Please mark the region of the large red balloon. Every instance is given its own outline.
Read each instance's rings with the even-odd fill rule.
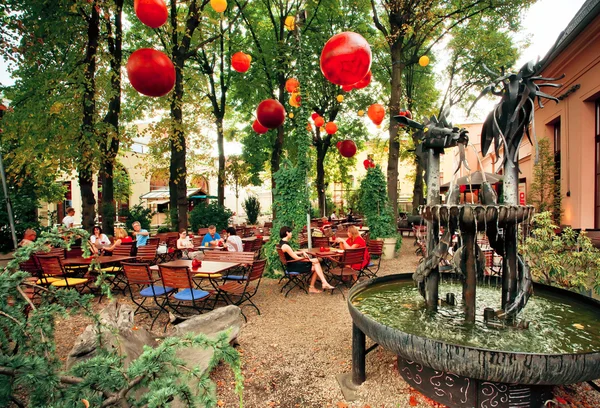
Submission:
[[[318,116],[314,119],[314,123],[316,127],[321,127],[323,126],[325,122],[324,123],[324,118],[320,116]]]
[[[354,141],[350,140],[345,140],[340,143],[338,150],[339,149],[341,155],[348,158],[352,157],[356,154],[357,150],[357,147]]]
[[[263,134],[267,132],[269,129],[265,127],[256,119],[255,120],[252,126],[252,127],[255,132],[259,134]]]
[[[134,0],[134,10],[136,15],[142,23],[152,28],[157,28],[163,25],[167,21],[168,15],[168,11],[165,2],[162,0]]]
[[[325,45],[322,51],[320,59],[320,67],[326,79],[335,84],[340,85],[352,85],[364,78],[367,74],[370,68],[372,60],[371,51],[369,44],[361,35],[353,32],[343,32],[330,38]]]
[[[352,86],[356,89],[362,89],[366,87],[370,84],[372,77],[371,71],[369,71],[365,77]]]
[[[327,134],[332,135],[336,133],[338,129],[337,125],[333,122],[329,122],[325,125],[325,129],[327,133]]]
[[[145,95],[150,96],[157,97],[165,95],[172,89],[175,83],[175,68],[168,56],[161,52],[150,48],[141,48],[132,53],[127,62],[126,68],[131,85],[139,92]]]
[[[276,128],[280,126],[284,123],[286,114],[285,110],[283,106],[279,101],[272,99],[268,99],[261,102],[258,107],[256,112],[257,114],[257,118],[261,125],[267,128],[272,129]]]
[[[367,113],[369,117],[373,122],[376,125],[380,125],[382,122],[385,115],[385,110],[383,106],[379,104],[375,103],[377,104],[372,104],[368,109]]]
[[[242,73],[246,72],[250,68],[251,60],[250,56],[240,51],[240,52],[233,54],[231,64],[234,70],[238,72]]]
[[[287,92],[293,93],[298,91],[299,85],[300,85],[299,81],[295,78],[291,78],[287,80],[285,85]]]

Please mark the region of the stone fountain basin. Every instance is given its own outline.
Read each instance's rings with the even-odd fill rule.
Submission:
[[[530,220],[534,213],[534,206],[492,205],[463,204],[461,205],[430,205],[423,207],[422,216],[425,220],[437,223],[443,226],[448,224],[449,220],[459,221],[465,224],[473,225],[477,220],[477,228],[483,231],[488,224],[496,224],[503,226],[510,222],[515,223],[520,223]]]
[[[350,290],[348,298],[348,307],[354,323],[364,334],[380,345],[409,361],[418,363],[433,369],[479,380],[513,384],[546,385],[573,384],[600,378],[600,351],[596,352],[565,354],[540,354],[511,352],[451,344],[441,341],[406,333],[400,330],[382,324],[362,313],[353,305],[353,301],[361,292],[379,285],[393,283],[412,282],[411,274],[396,274],[365,281],[356,285]],[[576,297],[591,307],[600,308],[600,302],[588,297],[558,288],[535,284],[536,290],[549,291],[563,296]]]

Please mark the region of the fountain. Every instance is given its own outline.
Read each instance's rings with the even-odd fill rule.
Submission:
[[[588,297],[557,288],[534,284],[527,263],[517,252],[519,226],[526,227],[531,221],[534,211],[530,206],[518,205],[518,152],[524,134],[536,148],[535,132],[528,132],[533,119],[535,97],[542,108],[541,99],[559,100],[541,91],[539,87],[561,85],[534,81],[553,81],[561,78],[544,78],[538,75],[543,62],[529,62],[516,74],[501,74],[482,94],[490,92],[501,97],[501,101],[488,116],[482,128],[481,143],[482,154],[486,155],[493,141],[497,158],[502,156],[504,203],[499,204],[494,189],[484,180],[481,186],[480,204],[459,204],[459,187],[451,185],[445,204],[440,204],[439,159],[445,148],[459,147],[462,163],[468,142],[467,132],[448,124],[446,111],[422,124],[401,116],[396,117],[398,122],[418,130],[421,142],[417,149],[418,158],[426,163],[427,203],[420,212],[427,225],[427,255],[410,279],[410,275],[392,275],[363,282],[353,287],[347,299],[353,322],[353,374],[339,377],[341,387],[361,384],[365,379],[365,356],[374,346],[366,350],[366,336],[397,355],[400,374],[413,387],[434,400],[450,407],[541,407],[552,395],[552,385],[576,383],[600,378],[600,303]],[[476,240],[481,233],[486,235],[490,246],[502,259],[502,276],[484,278],[485,258]],[[441,275],[438,264],[446,256],[454,235],[460,235],[461,247],[454,253],[454,273]],[[446,295],[440,299],[440,290]]]

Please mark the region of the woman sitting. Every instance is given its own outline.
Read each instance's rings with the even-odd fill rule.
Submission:
[[[359,271],[366,267],[370,261],[370,257],[365,240],[361,237],[358,228],[355,226],[350,226],[347,231],[348,238],[345,242],[343,238],[336,238],[335,242],[340,244],[340,248],[346,250],[346,249],[361,248],[365,248],[363,262],[359,264],[355,264],[351,265],[352,269]],[[357,275],[355,272],[353,275],[353,280],[356,281],[357,279]]]
[[[194,259],[196,252],[190,252],[190,249],[194,249],[194,245],[187,235],[186,229],[181,229],[180,231],[179,238],[176,243],[177,249],[181,251],[183,257],[189,259]]]
[[[326,279],[318,259],[311,259],[305,251],[294,252],[288,242],[292,237],[292,228],[284,226],[280,230],[280,236],[281,240],[279,244],[288,262],[287,267],[287,272],[293,272],[306,273],[312,270],[312,274],[309,289],[309,293],[320,293],[321,291],[315,288],[316,279],[319,278],[322,284],[322,288],[325,290],[332,290],[335,288],[329,284]]]
[[[99,226],[95,226],[93,229],[93,233],[90,237],[91,246],[92,252],[98,253],[99,252],[103,252],[112,244],[106,235],[102,233],[102,228]]]
[[[237,252],[243,252],[243,243],[240,237],[236,235],[236,231],[234,227],[228,227],[226,231],[228,235],[227,239],[226,240],[226,246],[228,250],[228,251]]]
[[[119,246],[123,243],[133,243],[132,239],[128,234],[125,229],[115,227],[114,230],[114,241],[112,245],[106,248],[105,247],[105,251],[110,251],[111,253],[114,249],[114,248]]]

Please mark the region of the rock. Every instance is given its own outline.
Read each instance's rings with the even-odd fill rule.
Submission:
[[[157,345],[156,336],[142,327],[136,327],[134,323],[134,312],[130,306],[113,301],[104,309],[100,313],[100,319],[104,326],[101,330],[101,334],[103,343],[112,348],[117,349],[119,354],[125,356],[125,366],[127,367],[129,363],[137,358],[143,351],[143,346],[148,345],[154,347]],[[84,331],[78,338],[68,356],[66,365],[68,369],[80,362],[88,359],[96,355],[97,343],[97,331],[95,325],[91,324],[86,327]]]

